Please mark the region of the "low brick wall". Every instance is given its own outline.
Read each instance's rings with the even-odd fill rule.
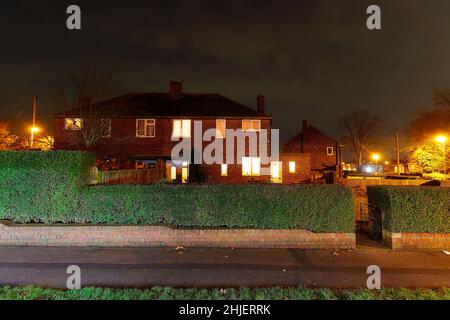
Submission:
[[[25,246],[69,246],[118,247],[212,247],[255,248],[290,248],[313,249],[348,249],[355,248],[356,238],[354,233],[314,233],[303,230],[278,230],[256,229],[177,229],[160,226],[104,226],[82,225],[17,225],[0,221],[0,245]]]
[[[387,245],[394,250],[403,249],[419,249],[442,250],[446,250],[450,249],[450,233],[441,234],[435,233],[392,233],[383,229],[383,239],[386,245]]]

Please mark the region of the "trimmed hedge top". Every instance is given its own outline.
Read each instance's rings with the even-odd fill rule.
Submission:
[[[368,196],[369,204],[381,208],[384,214],[383,226],[385,230],[396,233],[406,232],[419,233],[450,233],[450,188],[442,187],[410,187],[388,186],[370,186],[368,189]]]
[[[59,151],[57,152],[0,152],[0,219],[8,219],[18,223],[40,222],[45,223],[87,223],[110,224],[159,224],[178,227],[274,228],[299,228],[319,232],[354,232],[354,217],[352,197],[350,190],[341,186],[313,185],[290,186],[270,185],[170,185],[162,183],[151,185],[87,186],[89,169],[94,163],[94,158],[90,153]]]

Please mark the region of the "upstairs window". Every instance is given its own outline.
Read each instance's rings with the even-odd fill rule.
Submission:
[[[327,147],[327,155],[329,156],[333,156],[334,154],[334,148],[332,147]]]
[[[111,119],[101,119],[101,123],[102,135],[103,138],[107,138],[111,137]]]
[[[244,132],[253,131],[260,131],[261,127],[261,121],[259,120],[242,120],[242,129]]]
[[[65,118],[65,124],[64,129],[68,131],[78,131],[82,129],[82,119],[80,118]]]
[[[216,138],[223,139],[225,138],[226,132],[226,120],[222,119],[217,119],[216,122]]]
[[[191,120],[173,120],[173,128],[172,137],[175,138],[190,138],[191,136]]]
[[[154,138],[155,136],[155,119],[137,119],[136,122],[136,137],[145,138]]]

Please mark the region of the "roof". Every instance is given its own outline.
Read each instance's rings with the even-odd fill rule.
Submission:
[[[200,94],[184,93],[177,97],[171,97],[170,93],[132,93],[98,103],[93,106],[101,116],[110,117],[167,117],[216,118],[220,117],[227,118],[272,118],[271,116],[253,109],[231,100],[218,94]],[[73,116],[79,116],[79,108],[67,111],[55,113],[54,117]]]
[[[282,150],[285,152],[300,152],[301,148],[300,143],[305,136],[312,136],[319,137],[324,140],[329,140],[334,142],[338,142],[335,139],[329,136],[317,128],[311,125],[307,125],[302,131],[287,142],[286,143],[282,145]]]

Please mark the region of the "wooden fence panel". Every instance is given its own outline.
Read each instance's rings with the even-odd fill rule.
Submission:
[[[158,169],[153,169],[131,170],[121,170],[103,171],[99,171],[99,175],[98,182],[100,184],[112,185],[123,184],[151,184],[165,179],[165,169]]]

